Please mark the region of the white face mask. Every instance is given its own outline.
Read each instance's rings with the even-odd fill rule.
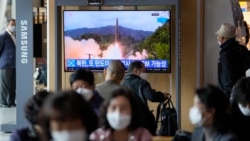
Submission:
[[[241,104],[238,104],[239,108],[243,115],[248,116],[250,116],[250,109],[248,108],[243,107]]]
[[[129,125],[131,121],[131,115],[121,114],[123,113],[117,112],[110,112],[112,113],[107,113],[107,119],[111,127],[116,130],[120,130],[124,129],[129,126]]]
[[[81,129],[82,130],[71,130],[73,131],[69,130],[57,131],[52,131],[52,135],[53,141],[83,141],[87,140],[87,134],[85,130]]]
[[[141,73],[140,76],[142,79],[146,79],[147,78],[147,74],[145,73]]]
[[[93,91],[89,89],[83,88],[79,88],[75,91],[78,93],[82,95],[86,101],[88,101],[92,98],[93,94]]]
[[[190,108],[189,113],[189,118],[192,124],[195,125],[199,125],[201,123],[202,119],[202,115],[200,111],[197,107],[194,106]]]
[[[8,26],[8,30],[13,33],[16,31],[16,27],[14,26]]]

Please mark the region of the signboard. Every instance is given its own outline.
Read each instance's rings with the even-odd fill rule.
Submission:
[[[27,101],[33,94],[33,23],[32,2],[29,0],[16,0],[16,55],[16,113],[16,124],[12,123],[9,123],[0,125],[0,130],[4,132],[11,132],[18,128],[27,126],[28,124],[27,120],[25,119],[24,110],[24,105]]]
[[[16,24],[16,57],[16,90],[17,112],[17,128],[27,125],[27,122],[24,115],[23,109],[24,105],[27,101],[33,94],[33,11],[33,7],[32,2],[29,1],[31,0],[17,0],[16,3],[17,7],[16,8],[16,17],[17,15]]]
[[[91,59],[68,59],[66,63],[67,69],[68,70],[76,70],[80,68],[87,68],[92,69],[90,68],[96,69],[100,68],[102,71],[104,67],[105,68],[106,68],[111,60],[105,59],[95,59],[97,60]],[[168,64],[169,65],[167,60],[140,60],[146,65],[144,66],[148,69],[156,69],[163,70],[168,68]],[[125,66],[127,69],[129,65],[129,64],[135,60],[121,60]]]

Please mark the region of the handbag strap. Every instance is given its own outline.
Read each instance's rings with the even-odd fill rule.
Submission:
[[[175,108],[171,99],[170,97],[169,100],[168,98],[164,104],[164,107],[173,108]]]
[[[159,119],[161,112],[161,107],[165,106],[164,105],[164,102],[162,102],[158,104],[157,108],[156,119],[156,123],[160,122],[159,121]]]
[[[2,34],[1,35],[3,38],[2,42],[0,44],[0,54],[1,52],[2,51],[4,46],[5,46],[6,36],[6,32],[8,31],[6,31]]]

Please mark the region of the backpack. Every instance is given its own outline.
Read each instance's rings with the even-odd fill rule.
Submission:
[[[169,98],[164,102],[160,103],[157,108],[157,111],[156,122],[158,122],[160,117],[160,123],[161,123],[159,131],[159,135],[164,136],[174,136],[177,130],[178,130],[177,117],[177,113],[175,107],[173,105],[171,98]]]

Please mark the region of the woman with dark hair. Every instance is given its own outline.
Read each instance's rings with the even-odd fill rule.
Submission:
[[[237,137],[239,138],[239,141],[245,141],[246,139],[250,139],[250,96],[250,77],[244,77],[237,81],[233,88],[230,101],[231,99],[232,110],[233,124],[233,128]]]
[[[48,99],[45,104],[43,110],[44,118],[48,120],[46,121],[45,122],[45,129],[48,133],[47,137],[52,140],[55,141],[87,141],[88,139],[89,134],[94,131],[97,127],[97,118],[95,113],[91,107],[89,105],[83,98],[83,97],[72,90],[73,91],[67,91],[59,92]]]
[[[26,118],[30,123],[30,126],[25,128],[17,129],[11,136],[11,137],[10,141],[38,141],[43,140],[42,137],[43,137],[45,133],[43,131],[41,126],[42,126],[39,122],[39,115],[41,114],[42,108],[43,105],[46,99],[50,94],[50,92],[46,91],[40,91],[34,95],[26,102],[25,106],[24,111]]]
[[[196,90],[196,94],[194,98],[194,103],[193,107],[190,108],[189,117],[192,124],[197,126],[195,130],[193,131],[192,136],[192,141],[235,141],[237,140],[234,135],[234,134],[231,133],[230,127],[231,119],[228,112],[229,108],[229,101],[226,95],[218,88],[214,86],[209,85],[208,87],[202,88]]]
[[[118,88],[111,93],[111,96],[103,108],[102,116],[101,118],[103,127],[98,129],[90,135],[90,139],[94,141],[148,141],[152,141],[152,136],[147,129],[141,128],[140,127],[140,117],[139,112],[137,108],[136,98],[134,96],[131,90],[124,88]]]

